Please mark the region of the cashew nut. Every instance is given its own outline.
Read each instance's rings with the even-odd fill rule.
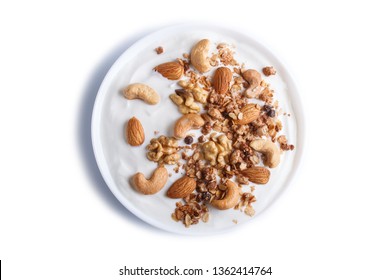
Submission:
[[[208,57],[208,53],[210,46],[210,42],[208,39],[204,39],[200,41],[192,48],[190,56],[191,63],[200,73],[204,73],[209,71],[211,68],[210,62]]]
[[[247,88],[245,92],[245,96],[249,98],[254,98],[260,95],[261,89],[260,82],[261,84],[261,76],[259,72],[253,69],[248,69],[250,70],[246,70],[243,74],[243,78],[249,83],[249,87]]]
[[[124,97],[130,100],[135,99],[140,99],[144,101],[149,104],[153,105],[157,104],[160,100],[160,98],[158,94],[154,89],[147,85],[139,83],[135,83],[127,86],[123,91]]]
[[[277,166],[280,162],[280,151],[276,144],[271,141],[272,140],[266,139],[256,139],[258,140],[254,140],[250,143],[250,147],[251,147],[255,150],[263,154],[264,158],[263,160],[265,165],[271,168],[273,168]]]
[[[197,114],[188,114],[184,115],[178,120],[177,121],[174,128],[174,137],[179,138],[183,138],[185,137],[187,132],[192,129],[197,129],[203,126],[205,122],[201,116]]]
[[[158,167],[153,173],[150,179],[149,180],[145,178],[144,174],[140,173],[139,172],[134,175],[132,179],[132,184],[135,189],[139,192],[143,194],[148,195],[154,194],[158,192],[163,188],[166,183],[168,179],[168,172],[166,168],[164,167]]]
[[[235,206],[238,202],[240,198],[240,190],[236,184],[229,180],[226,183],[226,194],[224,198],[219,200],[212,200],[211,204],[215,207],[221,210],[224,210],[229,209]]]

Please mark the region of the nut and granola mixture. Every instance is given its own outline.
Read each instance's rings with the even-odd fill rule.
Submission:
[[[171,218],[176,221],[180,221],[187,227],[196,224],[201,220],[206,223],[210,218],[209,207],[220,209],[232,208],[242,211],[249,216],[255,216],[255,211],[252,205],[257,200],[253,193],[255,186],[249,186],[250,182],[259,183],[267,183],[270,175],[269,169],[279,164],[279,157],[283,152],[294,150],[294,145],[288,143],[286,136],[282,134],[283,125],[278,116],[282,114],[277,100],[274,99],[275,92],[261,76],[260,72],[254,69],[245,69],[245,65],[237,63],[232,47],[224,42],[216,45],[216,52],[209,55],[207,51],[211,44],[209,40],[205,39],[198,42],[192,49],[190,54],[186,53],[175,62],[164,63],[154,69],[166,78],[177,81],[177,88],[169,97],[183,116],[176,124],[175,131],[181,132],[173,137],[163,135],[152,139],[147,147],[147,158],[157,163],[160,168],[165,164],[174,166],[175,173],[183,173],[183,177],[170,186],[169,192],[182,199],[177,203]],[[276,70],[271,66],[265,66],[261,71],[265,76],[276,75]],[[197,130],[201,137],[189,131]],[[216,69],[215,73],[209,74],[211,69]],[[161,53],[158,47],[155,52]],[[244,189],[250,187],[250,192]],[[179,145],[182,140],[183,146]]]

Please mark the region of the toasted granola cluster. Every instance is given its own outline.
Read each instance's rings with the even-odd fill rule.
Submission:
[[[181,221],[187,227],[199,223],[199,220],[202,220],[204,222],[208,222],[209,218],[209,211],[207,207],[204,203],[200,204],[196,199],[196,194],[192,194],[184,199],[185,205],[181,202],[177,202],[175,211],[172,214],[172,219],[176,221]]]

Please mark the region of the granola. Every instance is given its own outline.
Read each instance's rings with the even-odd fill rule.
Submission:
[[[187,227],[201,222],[206,222],[210,219],[209,208],[214,200],[232,199],[231,188],[238,188],[239,195],[233,205],[234,209],[242,211],[247,215],[251,217],[255,215],[255,210],[252,204],[256,202],[256,198],[254,194],[255,186],[249,186],[250,182],[259,182],[250,177],[254,174],[248,171],[263,167],[275,153],[279,154],[294,149],[294,145],[288,143],[286,136],[282,134],[283,126],[279,117],[282,113],[278,102],[275,98],[275,92],[256,69],[245,69],[245,65],[236,61],[233,47],[226,43],[219,43],[216,48],[216,52],[206,59],[203,53],[193,51],[189,54],[185,53],[178,61],[184,71],[183,75],[177,82],[178,87],[169,97],[183,115],[200,114],[204,121],[201,126],[196,128],[202,135],[198,137],[188,133],[180,140],[164,135],[151,139],[147,149],[147,158],[160,166],[169,165],[175,165],[173,171],[177,173],[182,172],[188,179],[196,182],[196,187],[190,195],[181,197],[182,201],[176,202],[176,207],[171,215],[173,220],[180,221]],[[250,144],[257,139],[266,139],[273,143],[271,154],[268,142],[264,142],[264,148],[259,147],[255,150]],[[201,73],[197,69],[201,66],[205,69],[211,69],[224,68],[219,73],[218,79],[213,78],[208,71]],[[261,71],[266,76],[275,75],[277,70],[272,66],[265,66]],[[194,54],[199,55],[196,59],[200,66],[195,69],[191,62]],[[163,49],[159,47],[155,52],[162,53]],[[172,79],[173,75],[162,75]],[[181,140],[184,146],[178,145]],[[238,184],[228,184],[233,181]],[[233,222],[238,223],[235,218]]]

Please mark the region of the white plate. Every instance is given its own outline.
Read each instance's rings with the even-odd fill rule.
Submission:
[[[118,200],[130,211],[144,221],[157,227],[172,232],[187,234],[208,234],[234,227],[238,227],[244,222],[253,219],[269,206],[290,183],[299,166],[303,145],[304,134],[302,109],[296,87],[288,71],[278,58],[260,42],[238,32],[219,27],[207,25],[188,25],[175,26],[163,29],[146,36],[127,49],[113,65],[103,81],[96,98],[92,120],[92,139],[94,152],[99,168],[106,183]],[[234,45],[236,49],[236,58],[239,63],[244,62],[247,69],[251,68],[260,69],[265,66],[272,65],[277,69],[277,75],[266,78],[275,92],[275,96],[281,107],[292,116],[281,117],[284,126],[283,133],[296,148],[293,152],[288,152],[283,155],[281,164],[275,169],[271,169],[271,178],[268,184],[257,187],[255,191],[257,202],[253,204],[257,215],[251,218],[239,211],[231,209],[224,211],[210,209],[210,221],[186,228],[180,223],[175,222],[170,218],[177,200],[170,199],[165,196],[166,190],[177,177],[172,176],[162,191],[152,196],[147,196],[137,193],[129,184],[129,178],[138,171],[149,176],[157,165],[146,159],[146,147],[156,130],[165,135],[172,135],[172,125],[181,115],[168,97],[176,87],[176,83],[163,78],[152,70],[158,64],[175,59],[188,52],[193,44],[203,38],[208,38],[216,45],[222,42]],[[130,83],[144,82],[157,90],[161,97],[160,103],[154,106],[147,105],[139,100],[128,101],[122,97],[121,90]],[[130,147],[126,142],[124,136],[125,125],[131,116],[136,116],[144,125],[146,140],[141,147]],[[157,46],[163,46],[166,51],[158,56],[154,50]],[[233,219],[237,220],[238,224],[233,223]]]

